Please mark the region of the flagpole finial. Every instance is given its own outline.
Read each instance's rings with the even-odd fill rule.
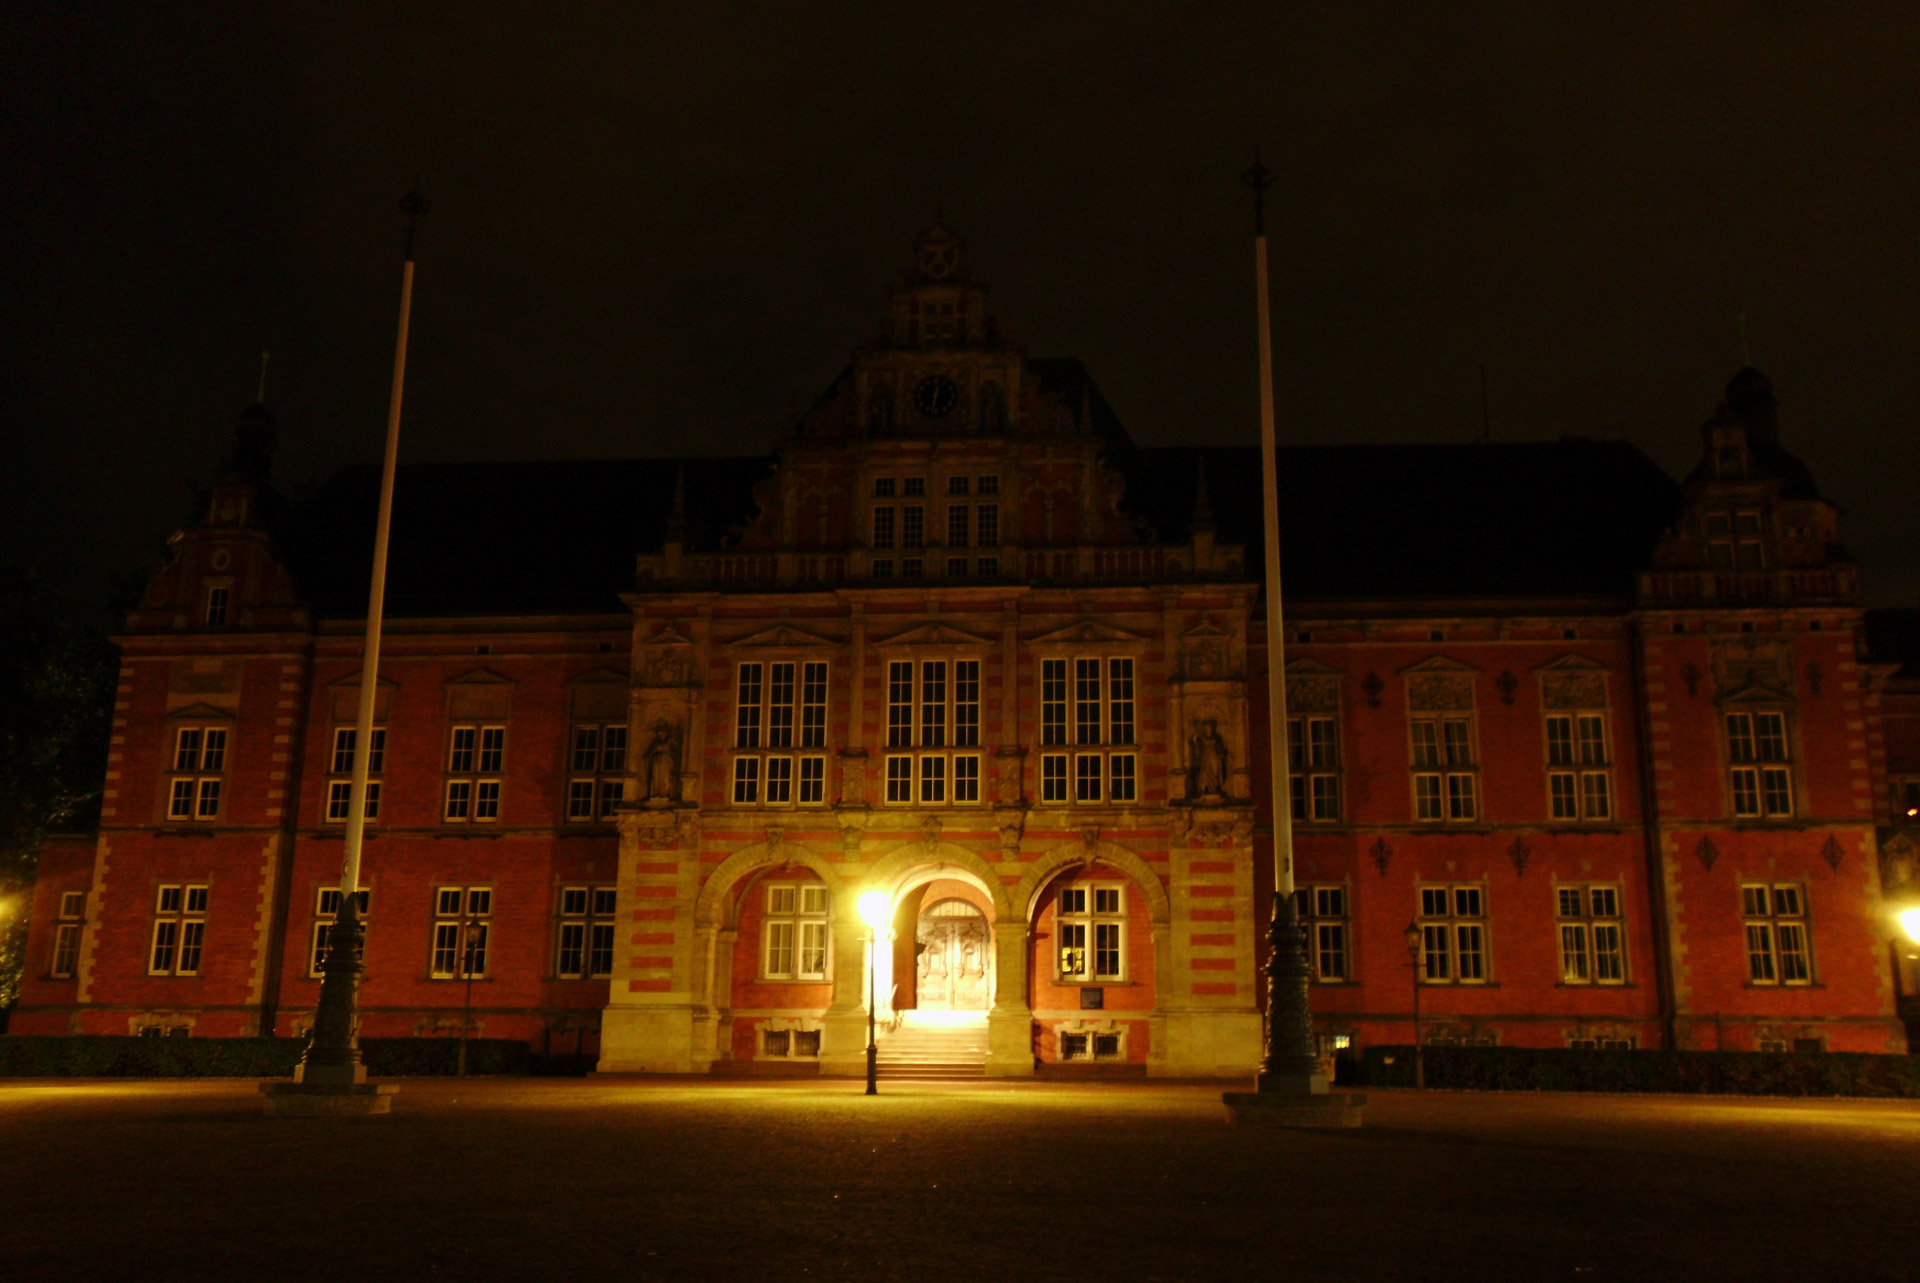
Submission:
[[[407,193],[400,202],[400,210],[406,216],[407,226],[406,259],[411,260],[413,256],[414,237],[419,219],[427,213],[430,207],[429,202],[416,187]]]
[[[1253,165],[1240,176],[1242,182],[1254,191],[1255,236],[1264,236],[1264,192],[1277,181],[1272,170],[1263,164],[1256,149]]]

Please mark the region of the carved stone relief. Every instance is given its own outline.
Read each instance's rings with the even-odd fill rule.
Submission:
[[[1604,674],[1591,671],[1571,670],[1545,672],[1541,677],[1543,700],[1546,708],[1560,710],[1605,708],[1607,704],[1607,684]]]
[[[1287,679],[1286,704],[1289,713],[1314,714],[1338,713],[1340,700],[1340,679],[1330,676],[1294,676]]]
[[[1408,678],[1409,707],[1416,712],[1470,710],[1474,707],[1473,680],[1470,675],[1454,673],[1419,673]]]
[[[1792,699],[1795,685],[1791,649],[1785,641],[1753,637],[1714,641],[1711,663],[1716,696],[1723,699],[1753,692],[1779,699]]]

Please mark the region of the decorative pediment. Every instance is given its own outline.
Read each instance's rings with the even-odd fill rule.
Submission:
[[[1600,709],[1608,705],[1607,667],[1584,656],[1569,653],[1539,666],[1533,670],[1540,678],[1543,706],[1551,710]]]
[[[1464,711],[1473,710],[1476,669],[1459,661],[1443,657],[1434,657],[1399,670],[1407,686],[1409,710],[1416,712]]]
[[[727,643],[728,649],[834,649],[840,644],[831,639],[785,624],[781,624]]]
[[[1032,639],[1030,645],[1038,646],[1061,645],[1142,645],[1146,639],[1098,620],[1083,619],[1068,626]]]
[[[517,684],[511,679],[493,670],[481,668],[468,671],[446,680],[445,685],[452,686],[494,685],[513,686]]]
[[[1232,635],[1230,631],[1222,627],[1209,616],[1204,616],[1196,625],[1182,634],[1183,640],[1194,640],[1206,638],[1227,638]]]
[[[1310,658],[1289,659],[1284,668],[1290,678],[1297,676],[1320,676],[1343,677],[1345,671]]]
[[[654,633],[642,639],[642,644],[651,646],[672,645],[692,645],[694,641],[671,624],[666,624]]]
[[[878,647],[988,647],[994,644],[992,640],[969,633],[947,624],[935,622],[919,626],[885,639],[875,640],[874,645]]]
[[[489,669],[475,669],[446,681],[449,714],[455,721],[505,719],[510,713],[512,693],[516,685],[511,679]]]
[[[236,710],[218,707],[204,702],[198,702],[168,711],[168,719],[193,720],[205,719],[227,721],[233,720],[236,716]]]
[[[1423,673],[1439,673],[1476,674],[1479,670],[1461,661],[1442,656],[1434,656],[1398,670],[1399,676],[1406,677]]]
[[[1714,642],[1711,662],[1716,702],[1753,702],[1792,703],[1795,691],[1792,650],[1784,640],[1776,638],[1744,637]]]
[[[568,679],[566,684],[570,686],[598,683],[616,683],[624,685],[629,681],[627,673],[603,666]]]
[[[355,671],[326,684],[328,688],[336,690],[346,688],[357,690],[361,684],[361,673]],[[376,690],[383,691],[397,688],[398,683],[390,677],[381,676],[376,679]]]
[[[1583,655],[1570,653],[1534,667],[1534,673],[1543,673],[1555,671],[1589,671],[1608,674],[1612,671],[1609,667]]]

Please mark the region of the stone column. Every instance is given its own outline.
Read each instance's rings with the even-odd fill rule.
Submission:
[[[995,946],[995,999],[988,1019],[989,1047],[984,1070],[991,1077],[1026,1077],[1034,1074],[1033,1018],[1028,999],[1028,926],[1023,916],[1018,920],[994,923]]]
[[[867,969],[867,929],[857,914],[857,895],[850,882],[848,893],[835,898],[833,940],[834,972],[832,1001],[822,1016],[822,1043],[820,1053],[820,1073],[825,1076],[864,1076],[868,1028],[866,997]]]

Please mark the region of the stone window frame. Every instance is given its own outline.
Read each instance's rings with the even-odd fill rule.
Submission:
[[[503,721],[475,720],[458,721],[449,727],[445,761],[446,775],[443,791],[442,822],[448,824],[499,824],[503,800],[504,759],[507,743],[507,727]],[[469,732],[468,743],[462,744],[462,732]]]
[[[204,579],[201,607],[201,624],[205,629],[227,629],[233,625],[233,599],[234,579],[229,576]]]
[[[1424,826],[1477,826],[1485,824],[1484,790],[1481,785],[1482,759],[1478,749],[1477,672],[1457,662],[1436,657],[1403,671],[1407,694],[1407,735],[1411,813],[1414,822]],[[1454,725],[1465,727],[1456,741],[1466,760],[1454,761],[1455,740],[1447,732]],[[1423,814],[1429,780],[1431,784],[1431,814]],[[1421,728],[1431,726],[1430,741]]]
[[[160,808],[164,824],[216,824],[222,819],[228,805],[227,777],[232,769],[237,735],[236,719],[202,705],[167,719],[168,736]],[[205,764],[217,737],[219,759],[217,765],[210,767]],[[194,736],[189,750],[186,737]]]
[[[624,801],[630,744],[630,729],[627,721],[577,719],[570,724],[567,745],[567,791],[562,812],[568,824],[611,824],[616,807]],[[591,732],[591,743],[582,740],[585,732]]]
[[[146,975],[193,977],[200,974],[205,951],[205,937],[210,897],[210,883],[159,883],[155,889],[153,924],[149,939]]]
[[[1140,802],[1142,744],[1140,738],[1140,677],[1144,647],[1135,643],[1103,640],[1095,644],[1053,644],[1041,648],[1036,675],[1041,706],[1039,729],[1039,801],[1046,806],[1135,806]],[[1053,665],[1060,665],[1061,700],[1047,699]],[[1085,665],[1094,665],[1095,694],[1091,700],[1084,698]],[[1090,706],[1095,712],[1094,738],[1085,738],[1084,710]],[[1058,739],[1050,739],[1049,709],[1059,708]],[[1127,797],[1114,797],[1114,782],[1123,777],[1127,782]],[[1115,685],[1123,679],[1129,692],[1125,700],[1114,697]],[[1126,727],[1124,738],[1116,738],[1117,727]],[[1117,676],[1119,665],[1126,665],[1124,678]],[[1122,705],[1128,716],[1118,716]]]
[[[428,975],[430,980],[484,980],[488,978],[492,920],[495,907],[493,886],[489,884],[436,885],[434,889],[433,917],[429,957]],[[470,928],[478,941],[470,946],[461,937],[462,928]],[[443,965],[444,957],[452,957],[451,965]]]
[[[824,882],[779,880],[762,884],[763,911],[760,923],[759,979],[764,982],[817,984],[830,980],[833,945],[831,889]],[[776,966],[774,957],[776,934],[769,928],[773,926],[787,927],[785,968]],[[813,969],[802,965],[814,948],[818,949],[819,967]],[[811,932],[817,932],[817,946],[807,943]],[[818,907],[808,907],[817,895]]]
[[[309,978],[324,978],[323,966],[331,927],[337,919],[341,892],[339,885],[323,886],[317,887],[314,902],[314,915],[309,934]],[[364,929],[370,921],[370,888],[362,886],[356,890],[359,919]],[[365,938],[357,955],[364,960]]]
[[[60,891],[57,903],[54,938],[49,960],[48,976],[53,979],[70,979],[76,977],[85,924],[87,891]]]
[[[1624,888],[1618,880],[1554,881],[1555,936],[1559,960],[1559,985],[1588,988],[1618,988],[1632,985],[1629,942],[1624,907]],[[1610,929],[1616,936],[1617,975],[1602,976],[1600,933]],[[1577,947],[1580,974],[1574,974],[1573,958]],[[1604,904],[1599,895],[1607,897]]]
[[[618,888],[613,885],[571,884],[558,887],[554,941],[554,979],[559,980],[603,980],[612,978],[617,942]],[[578,964],[569,968],[568,959],[570,950],[578,955]],[[578,945],[569,945],[569,934],[578,934]],[[604,967],[599,965],[604,937]]]
[[[1730,816],[1741,822],[1792,822],[1799,810],[1799,787],[1796,779],[1795,726],[1792,708],[1784,701],[1764,700],[1730,700],[1718,710],[1721,742],[1727,764],[1724,777]],[[1784,788],[1785,808],[1775,807],[1771,777],[1777,775]],[[1742,809],[1742,776],[1749,777],[1748,790],[1752,800],[1750,809]],[[1778,736],[1765,735],[1761,719],[1778,719]],[[1745,719],[1744,734],[1736,734],[1735,718]],[[1777,743],[1777,753],[1768,753],[1768,742]]]
[[[1804,882],[1754,878],[1740,881],[1742,927],[1748,965],[1746,985],[1750,988],[1809,988],[1817,983],[1807,887]],[[1790,953],[1782,946],[1783,937],[1797,938],[1798,948]],[[1790,906],[1783,910],[1780,903],[1782,891],[1793,896]],[[1788,958],[1794,958],[1796,966],[1788,967]]]
[[[1353,897],[1351,884],[1344,882],[1303,883],[1296,890],[1296,904],[1306,937],[1313,982],[1322,984],[1355,984],[1352,923]],[[1335,973],[1325,965],[1330,950],[1328,940],[1334,941],[1332,948],[1338,950],[1340,965]]]
[[[987,646],[969,645],[934,647],[879,647],[883,696],[881,800],[889,807],[970,807],[984,805],[984,689],[987,666]],[[938,724],[928,714],[936,705],[927,699],[928,665],[942,665]],[[961,699],[961,665],[972,665],[972,700]],[[909,667],[905,702],[899,700],[898,666]],[[962,722],[963,710],[972,710],[972,721]],[[971,787],[962,790],[963,778]]]
[[[1489,888],[1484,880],[1422,881],[1416,883],[1416,922],[1422,933],[1422,958],[1416,974],[1417,983],[1428,986],[1479,987],[1494,984],[1489,906]],[[1467,932],[1477,932],[1477,975],[1463,978],[1461,960],[1468,954],[1462,943]],[[1445,895],[1441,912],[1434,912],[1429,896],[1435,893]],[[1464,907],[1463,894],[1478,896],[1476,911],[1468,911]],[[1437,956],[1444,960],[1446,975],[1434,974],[1433,960]],[[1435,940],[1441,941],[1442,948],[1434,948]]]
[[[1131,983],[1128,948],[1130,930],[1127,900],[1128,882],[1123,878],[1073,878],[1054,889],[1054,921],[1055,935],[1053,983],[1065,986],[1096,986]],[[1100,970],[1100,955],[1109,948],[1101,943],[1103,929],[1113,932],[1111,950],[1117,955],[1117,967],[1111,971]],[[1069,948],[1081,955],[1081,965],[1075,970],[1066,966]],[[1068,928],[1077,929],[1077,944],[1065,944]]]
[[[328,771],[327,786],[322,798],[322,822],[326,824],[343,824],[348,818],[354,742],[357,738],[357,723],[333,725],[328,748]],[[378,819],[381,799],[384,756],[386,750],[387,728],[382,722],[372,727],[366,800],[366,820],[371,823]]]
[[[727,789],[730,806],[763,808],[822,807],[827,803],[827,757],[832,747],[832,660],[816,651],[795,649],[759,653],[733,661],[733,729]],[[787,699],[776,702],[776,670],[783,666],[793,669]],[[755,673],[753,708],[746,706],[749,669]],[[818,700],[809,699],[816,668],[820,670]],[[784,796],[774,797],[776,778]],[[784,709],[784,724],[775,724]]]

